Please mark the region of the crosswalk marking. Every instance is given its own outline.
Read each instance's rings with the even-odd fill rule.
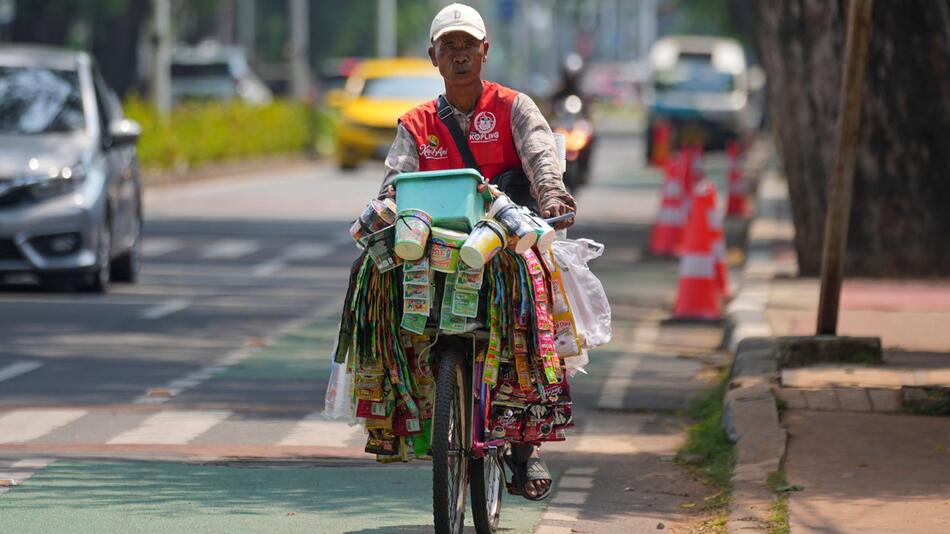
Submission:
[[[581,505],[585,503],[588,495],[587,492],[569,491],[557,491],[551,500],[552,504]]]
[[[145,420],[138,427],[122,433],[108,441],[109,444],[165,444],[169,445],[186,444],[192,440],[228,418],[233,413],[229,411],[168,411],[159,413]]]
[[[333,251],[333,245],[325,243],[303,242],[299,242],[290,245],[285,248],[282,256],[287,259],[310,260],[320,259],[329,254]]]
[[[2,368],[0,368],[0,382],[28,373],[44,365],[38,361],[19,361]]]
[[[616,358],[604,383],[598,402],[598,408],[607,409],[623,409],[625,396],[633,383],[634,376],[642,361],[641,357],[637,354],[625,354]],[[660,332],[659,324],[650,322],[640,322],[635,328],[632,350],[636,353],[648,352],[654,349]]]
[[[144,257],[153,257],[160,256],[184,247],[182,240],[173,238],[160,238],[146,237],[142,242],[142,247],[141,252]]]
[[[191,301],[186,299],[170,299],[154,306],[148,308],[141,313],[140,317],[144,319],[153,320],[160,319],[187,308],[191,305]]]
[[[10,412],[0,416],[0,444],[20,443],[34,440],[41,437],[86,415],[89,411],[78,409],[23,409]]]
[[[593,488],[593,477],[589,476],[570,476],[564,475],[558,482],[558,488],[563,489],[589,489]]]
[[[343,447],[349,443],[362,438],[364,431],[361,426],[351,426],[343,422],[325,420],[318,411],[309,415],[301,421],[279,442],[279,446],[306,446]]]
[[[235,239],[225,239],[216,242],[207,247],[201,255],[201,259],[236,259],[250,254],[260,249],[259,245],[256,241]]]

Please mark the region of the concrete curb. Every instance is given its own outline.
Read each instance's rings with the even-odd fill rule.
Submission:
[[[750,226],[747,259],[742,273],[741,288],[727,308],[724,346],[735,353],[730,375],[729,389],[724,397],[724,419],[728,435],[736,445],[736,463],[732,477],[733,489],[727,526],[729,533],[767,533],[773,499],[767,480],[770,474],[780,469],[785,455],[787,435],[780,423],[773,386],[779,378],[773,333],[766,316],[771,280],[777,276],[797,274],[797,267],[793,254],[780,255],[794,236],[794,229],[789,219],[787,185],[775,170],[767,170],[760,181],[757,196],[758,214]]]

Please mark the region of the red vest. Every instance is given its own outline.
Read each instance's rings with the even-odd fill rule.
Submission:
[[[484,177],[489,180],[508,170],[521,168],[521,162],[514,145],[511,127],[511,113],[513,104],[518,93],[496,83],[483,81],[483,90],[474,110],[468,134],[468,144]],[[420,171],[455,169],[466,167],[449,130],[437,115],[437,100],[432,100],[405,113],[399,120],[416,141]]]

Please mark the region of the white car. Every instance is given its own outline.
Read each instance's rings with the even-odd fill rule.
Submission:
[[[743,49],[737,41],[729,38],[686,36],[670,36],[659,39],[653,46],[650,53],[651,81],[645,95],[649,118],[648,145],[652,139],[652,132],[657,123],[664,120],[670,122],[676,131],[681,133],[688,129],[697,129],[705,138],[705,144],[713,148],[721,148],[728,142],[755,128],[760,120],[761,111],[751,96],[760,89],[764,81],[761,69],[748,67]]]

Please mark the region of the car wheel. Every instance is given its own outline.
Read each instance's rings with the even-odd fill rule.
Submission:
[[[99,230],[96,265],[91,272],[87,275],[86,284],[80,288],[83,292],[98,293],[103,293],[107,291],[108,285],[111,275],[111,263],[110,259],[111,251],[111,237],[110,224],[107,218],[103,223]]]
[[[113,282],[136,283],[140,267],[141,253],[141,221],[136,219],[137,228],[135,233],[136,237],[132,246],[124,253],[112,261],[110,269],[110,278]]]

